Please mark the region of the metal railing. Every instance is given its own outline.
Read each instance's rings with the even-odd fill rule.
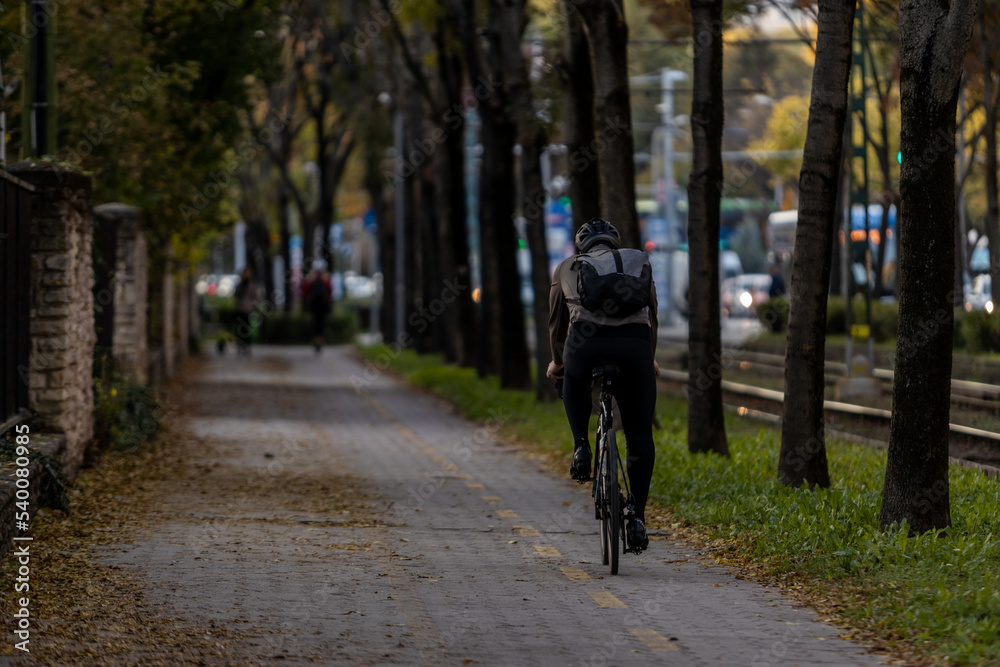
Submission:
[[[30,336],[29,322],[30,244],[31,211],[33,187],[0,169],[0,432],[7,430],[28,415],[28,395]]]

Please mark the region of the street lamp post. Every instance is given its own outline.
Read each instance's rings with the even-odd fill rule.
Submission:
[[[404,135],[404,114],[398,103],[394,116],[394,142],[396,158],[396,174],[394,179],[395,243],[396,274],[395,279],[395,326],[397,341],[401,339],[404,329],[405,269],[405,256],[404,252],[405,234],[404,226],[405,218],[404,208],[405,204],[405,197],[403,169]]]
[[[685,80],[688,76],[682,71],[665,68],[661,70],[661,82],[662,98],[660,108],[663,128],[664,184],[664,218],[666,225],[668,242],[665,253],[666,282],[663,301],[664,324],[669,326],[673,320],[672,305],[673,253],[676,249],[676,231],[678,223],[676,219],[676,207],[674,199],[674,175],[673,164],[674,158],[673,135],[675,125],[674,112],[673,86],[675,82]]]
[[[404,225],[405,221],[404,158],[404,114],[398,100],[393,115],[394,150],[395,156],[393,173],[395,237],[395,276],[394,292],[395,296],[394,319],[396,340],[399,341],[404,330],[405,270],[405,256],[404,252],[405,234]],[[376,99],[388,108],[394,100],[389,92],[381,92]]]

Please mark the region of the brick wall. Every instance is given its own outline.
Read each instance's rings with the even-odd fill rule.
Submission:
[[[63,463],[66,474],[72,478],[79,469],[92,436],[94,401],[92,379],[93,356],[96,339],[93,308],[92,225],[89,201],[91,190],[89,177],[49,164],[38,162],[22,162],[11,166],[8,171],[37,188],[33,201],[31,237],[30,330],[31,337],[29,402],[48,428],[66,435]]]

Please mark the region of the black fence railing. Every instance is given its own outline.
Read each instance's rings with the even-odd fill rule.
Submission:
[[[30,339],[29,320],[30,242],[32,187],[0,169],[0,430],[6,430],[28,412],[28,378]]]

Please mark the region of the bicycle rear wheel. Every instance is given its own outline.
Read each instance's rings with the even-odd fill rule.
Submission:
[[[602,558],[603,564],[610,565],[610,571],[612,575],[618,574],[619,566],[619,537],[621,530],[621,495],[618,477],[618,461],[616,439],[614,432],[608,434],[601,458],[602,513],[601,526],[602,548]]]
[[[598,460],[597,469],[595,475],[595,502],[600,528],[602,565],[608,565],[610,561],[608,527],[606,518],[608,514],[607,501],[609,494],[606,485],[607,476],[605,470],[608,461],[605,453],[601,450]]]

